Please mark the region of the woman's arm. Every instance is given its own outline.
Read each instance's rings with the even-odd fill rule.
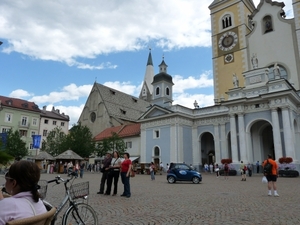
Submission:
[[[131,165],[130,163],[129,168],[126,175],[127,177],[130,176],[130,172],[132,168],[132,163]]]

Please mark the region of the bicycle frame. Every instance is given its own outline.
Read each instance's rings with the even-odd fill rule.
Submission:
[[[70,189],[67,185],[67,184],[70,180],[74,179],[72,175],[72,178],[65,180],[63,179],[59,176],[57,176],[56,179],[48,181],[48,183],[57,182],[55,183],[60,184],[59,180],[60,182],[61,180],[64,184],[65,190],[65,196],[64,198],[57,208],[55,213],[51,222],[51,225],[54,225],[57,219],[58,214],[62,211],[62,209],[69,201],[70,205],[67,209],[63,215],[63,219],[62,219],[64,222],[65,217],[68,213],[68,212],[74,208],[76,212],[77,216],[80,220],[83,224],[83,222],[79,214],[76,206],[77,204],[75,200],[73,200],[70,194]],[[47,209],[48,208],[52,208],[53,206],[48,202],[44,200],[43,201],[43,202]]]

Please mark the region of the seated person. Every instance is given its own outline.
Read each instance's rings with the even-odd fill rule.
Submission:
[[[5,175],[6,182],[5,185],[6,190],[12,197],[4,198],[1,189],[0,192],[0,225],[3,225],[12,220],[22,219],[45,213],[48,212],[47,211],[42,201],[40,200],[38,190],[38,182],[40,178],[40,171],[38,167],[35,163],[28,161],[18,161],[11,165],[10,169]]]

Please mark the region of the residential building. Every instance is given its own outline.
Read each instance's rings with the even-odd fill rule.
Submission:
[[[69,126],[69,120],[70,122],[69,116],[64,114],[65,113],[60,113],[60,109],[55,109],[54,105],[51,111],[47,111],[45,106],[44,105],[43,109],[40,114],[40,122],[39,133],[41,136],[41,143],[46,140],[49,133],[51,131],[56,128],[60,128],[63,133],[68,134]]]
[[[4,133],[11,129],[14,131],[18,130],[21,134],[21,138],[26,144],[26,146],[29,150],[29,156],[34,156],[37,154],[37,150],[33,148],[33,144],[32,135],[39,134],[40,116],[41,111],[35,103],[20,99],[2,96],[0,96],[0,133]]]

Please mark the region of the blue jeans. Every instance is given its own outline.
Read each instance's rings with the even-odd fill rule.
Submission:
[[[150,173],[151,177],[151,180],[155,180],[154,171],[153,169]]]
[[[123,195],[127,196],[131,196],[130,188],[130,184],[129,179],[130,181],[130,176],[126,177],[128,176],[126,176],[127,172],[121,172],[121,179],[124,186],[124,190]]]

